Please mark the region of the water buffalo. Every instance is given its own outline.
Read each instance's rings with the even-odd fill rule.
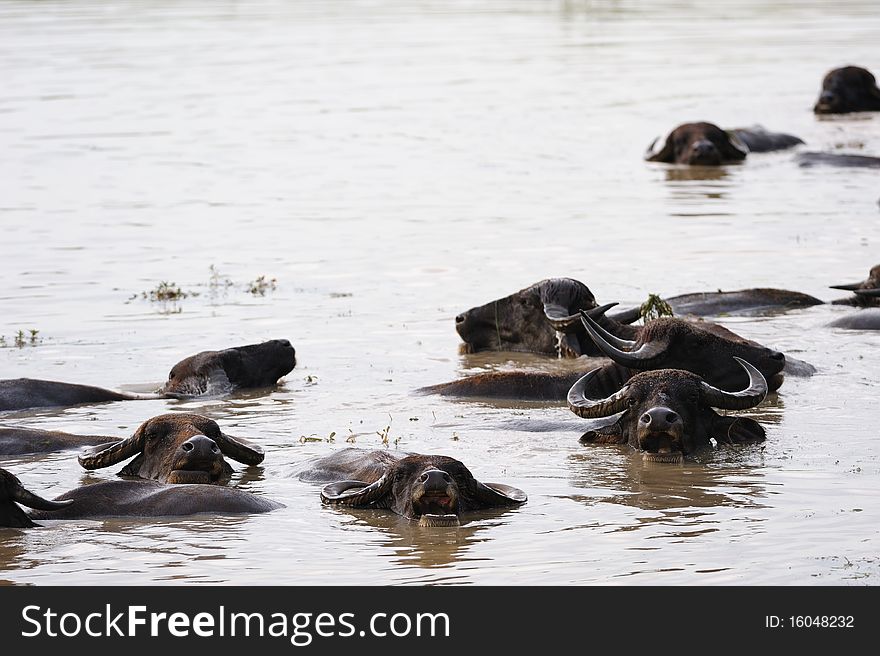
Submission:
[[[854,292],[851,296],[845,298],[832,301],[832,304],[845,305],[849,305],[861,307],[870,307],[880,305],[880,265],[875,265],[869,272],[867,279],[859,282],[835,285],[830,288]]]
[[[155,481],[124,480],[120,481],[106,481],[82,486],[61,495],[52,502],[67,506],[56,512],[48,513],[42,510],[29,513],[33,519],[95,519],[117,517],[145,517],[182,516],[205,513],[229,514],[262,513],[285,507],[283,504],[237,489],[210,485],[190,484],[170,485]]]
[[[36,526],[27,515],[17,504],[21,504],[28,507],[45,511],[56,511],[70,505],[74,502],[68,500],[60,501],[48,501],[26,490],[18,478],[4,469],[0,468],[0,527],[29,528]]]
[[[323,503],[350,507],[388,509],[401,516],[419,521],[421,526],[458,526],[460,514],[481,509],[519,505],[527,500],[526,493],[516,488],[498,483],[480,483],[462,462],[446,456],[397,453],[381,450],[368,451],[350,448],[316,460],[297,476],[303,480],[327,483],[320,494]]]
[[[21,378],[0,380],[0,411],[4,411],[43,407],[68,406],[80,404],[124,400],[156,399],[161,397],[154,394],[138,394],[115,391],[98,387],[37,379]]]
[[[217,351],[204,351],[178,362],[171,370],[168,380],[159,392],[165,397],[184,398],[196,396],[225,394],[237,389],[266,387],[275,385],[279,379],[291,371],[296,365],[295,350],[287,339],[278,339],[264,342]]]
[[[850,329],[855,330],[880,330],[880,308],[866,308],[854,313],[846,315],[829,323],[829,327]]]
[[[575,369],[562,372],[508,371],[483,373],[446,383],[420,388],[417,392],[452,396],[551,401],[563,402],[568,389],[589,370],[601,364],[605,373],[599,377],[608,390],[616,389],[638,371],[648,369],[673,368],[691,371],[703,377],[708,383],[726,389],[738,389],[745,382],[746,376],[732,358],[741,357],[756,366],[766,378],[771,391],[778,389],[783,382],[786,357],[781,353],[744,338],[716,323],[670,318],[657,319],[642,327],[626,326],[637,331],[628,338],[612,328],[604,327],[589,313],[582,313],[582,324],[597,346],[613,363],[588,359],[582,366],[579,361]],[[793,372],[801,374],[810,373],[811,366],[803,363],[804,369]]]
[[[692,322],[677,318],[661,318],[648,323],[635,340],[622,339],[604,329],[589,315],[581,313],[585,328],[597,345],[615,364],[606,366],[611,381],[604,389],[612,389],[637,371],[663,369],[682,369],[696,374],[711,384],[724,389],[739,389],[746,383],[746,375],[736,361],[742,358],[760,371],[770,391],[776,391],[783,383],[786,360],[785,355],[742,337],[720,325],[707,322]]]
[[[56,431],[9,427],[0,427],[0,456],[20,455],[38,453],[46,453],[74,449],[108,443],[112,438],[107,436],[87,435],[79,435]]]
[[[764,400],[768,390],[767,383],[760,371],[741,358],[734,358],[748,376],[748,385],[739,392],[725,391],[709,384],[696,374],[678,369],[663,369],[638,373],[629,379],[623,387],[608,396],[598,397],[590,392],[593,380],[601,371],[597,369],[589,372],[574,384],[568,394],[568,407],[580,417],[593,420],[609,418],[609,423],[583,434],[581,441],[585,443],[626,444],[643,453],[644,460],[655,462],[681,462],[685,456],[710,446],[712,437],[719,443],[736,443],[759,442],[765,439],[764,429],[752,418],[720,416],[712,409],[739,410],[754,407]]]
[[[543,280],[510,295],[470,309],[455,317],[455,328],[464,343],[461,350],[466,353],[486,351],[510,351],[552,354],[561,357],[575,357],[599,353],[581,327],[578,311],[597,308],[596,300],[589,288],[580,281],[569,278],[553,278]]]
[[[207,351],[188,357],[174,365],[167,381],[157,394],[139,394],[115,391],[97,387],[61,382],[25,378],[0,380],[0,411],[45,407],[68,406],[80,404],[124,400],[152,400],[164,398],[186,398],[196,396],[225,394],[237,389],[271,386],[295,367],[295,349],[287,339],[280,339],[217,351]]]
[[[676,315],[710,316],[731,315],[755,315],[779,312],[791,309],[823,304],[821,300],[812,296],[798,292],[771,288],[752,288],[734,291],[703,292],[684,294],[664,299],[671,307]]]
[[[122,476],[131,476],[171,483],[204,483],[221,484],[228,481],[233,472],[223,455],[248,465],[258,465],[264,458],[264,452],[260,447],[244,439],[232,437],[222,432],[216,422],[201,415],[186,413],[170,413],[151,418],[140,425],[133,435],[127,439],[86,449],[77,459],[85,469],[103,468],[137,456],[118,473]]]
[[[880,93],[874,75],[864,68],[855,66],[846,66],[832,70],[825,75],[822,84],[822,89],[813,109],[816,114],[836,114],[866,111],[880,111]]]
[[[744,161],[749,152],[766,152],[790,148],[805,143],[799,138],[789,134],[769,132],[760,126],[725,130],[712,123],[705,122],[679,124],[664,140],[656,139],[649,147],[645,155],[646,161],[691,165],[714,166]]]
[[[795,158],[800,167],[808,167],[820,165],[832,166],[846,168],[880,168],[880,157],[864,155],[820,152],[812,152],[806,152],[798,153]]]

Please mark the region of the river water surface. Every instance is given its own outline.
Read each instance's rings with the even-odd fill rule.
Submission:
[[[877,2],[481,1],[266,1],[71,2],[0,1],[0,336],[0,378],[33,377],[136,390],[156,389],[175,362],[195,352],[278,338],[291,339],[299,362],[277,390],[210,400],[125,402],[5,414],[0,423],[125,437],[150,416],[170,411],[201,411],[230,433],[257,441],[268,453],[260,468],[237,467],[232,484],[287,505],[264,516],[50,522],[33,531],[0,530],[0,580],[20,584],[681,584],[876,584],[880,575],[880,446],[876,419],[880,334],[826,328],[848,308],[825,305],[775,316],[720,318],[731,329],[817,366],[812,378],[793,378],[751,414],[768,429],[765,445],[723,449],[681,466],[649,466],[624,448],[580,446],[579,420],[561,405],[490,403],[414,395],[413,389],[489,369],[572,366],[534,355],[459,355],[454,315],[550,276],[582,279],[602,302],[639,303],[648,295],[773,285],[834,299],[830,284],[860,280],[879,259],[878,171],[798,167],[791,152],[749,156],[742,165],[696,171],[643,162],[642,153],[655,137],[684,121],[708,120],[729,128],[757,123],[799,135],[814,150],[880,155],[880,114],[819,119],[810,112],[825,71],[852,62],[880,72]],[[529,502],[515,510],[477,515],[457,529],[423,529],[387,513],[322,507],[318,487],[288,476],[305,459],[351,446],[447,454],[463,460],[480,480],[505,482],[526,490]],[[69,452],[0,461],[34,492],[51,498],[79,484],[115,478],[116,467],[86,474]],[[142,297],[164,280],[191,295],[159,304]],[[34,329],[36,344],[15,347],[15,334]],[[247,289],[261,275],[269,285],[260,296]]]

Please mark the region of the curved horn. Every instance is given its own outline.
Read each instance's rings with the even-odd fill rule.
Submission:
[[[728,392],[714,387],[702,380],[701,385],[701,397],[706,404],[716,408],[730,410],[739,410],[754,407],[763,401],[767,394],[768,390],[767,382],[759,370],[749,363],[741,358],[734,356],[735,360],[744,368],[749,377],[749,384],[747,388],[738,392]]]
[[[242,438],[236,438],[221,432],[218,437],[213,438],[223,454],[239,462],[249,465],[255,465],[261,463],[266,455],[260,446]]]
[[[79,464],[87,469],[95,469],[107,467],[125,460],[143,451],[143,430],[138,430],[130,437],[120,441],[106,443],[84,449],[78,457]]]
[[[869,289],[862,289],[854,290],[857,295],[865,297],[880,297],[880,288],[871,288]]]
[[[583,324],[589,334],[600,350],[617,363],[627,367],[638,369],[650,369],[660,357],[664,355],[667,348],[666,342],[654,341],[642,344],[639,348],[635,350],[636,342],[619,338],[606,331],[587,314],[581,311]]]
[[[525,492],[517,488],[503,484],[497,483],[483,483],[476,480],[476,486],[475,495],[478,500],[483,503],[490,506],[503,506],[523,503],[527,501],[527,496]]]
[[[654,139],[646,150],[643,156],[646,161],[656,161],[669,163],[673,161],[673,149],[669,139],[669,132],[665,135]]]
[[[832,289],[837,289],[847,291],[855,291],[860,289],[863,282],[854,283],[834,285],[828,287]]]
[[[566,309],[558,304],[546,303],[544,306],[545,315],[552,327],[556,330],[562,332],[570,332],[568,331],[582,319],[579,313],[568,315]],[[615,302],[599,306],[586,310],[587,314],[596,319],[601,317],[611,308],[619,304]],[[585,310],[579,310],[580,313]]]
[[[627,409],[627,402],[626,393],[629,386],[625,386],[607,398],[598,400],[588,398],[585,394],[585,387],[598,373],[601,367],[592,370],[579,379],[570,389],[567,398],[569,409],[580,417],[588,419],[596,419],[611,416]]]
[[[324,487],[321,492],[321,498],[324,503],[360,507],[366,506],[379,500],[390,490],[393,478],[386,473],[370,485],[362,481],[346,480],[330,484]]]
[[[12,499],[21,504],[34,509],[48,511],[57,510],[66,507],[73,503],[72,499],[61,501],[50,501],[36,495],[28,491],[21,486],[17,486],[12,495]]]

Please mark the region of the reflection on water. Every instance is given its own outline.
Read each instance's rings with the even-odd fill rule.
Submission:
[[[489,540],[488,535],[479,535],[496,524],[509,510],[490,510],[473,513],[461,517],[461,525],[456,527],[420,527],[417,522],[386,511],[380,511],[334,507],[338,512],[352,515],[351,525],[368,528],[381,532],[381,545],[389,549],[391,563],[428,569],[448,566],[455,563],[476,560],[468,555],[469,549],[473,544]],[[513,520],[508,518],[505,523]]]

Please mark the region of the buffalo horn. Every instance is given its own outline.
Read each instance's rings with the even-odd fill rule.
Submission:
[[[701,396],[704,403],[712,407],[729,410],[738,410],[750,408],[759,404],[766,397],[768,390],[767,382],[761,372],[748,362],[734,355],[735,360],[745,369],[749,377],[749,384],[747,388],[738,392],[728,392],[710,385],[704,381],[701,382]]]

